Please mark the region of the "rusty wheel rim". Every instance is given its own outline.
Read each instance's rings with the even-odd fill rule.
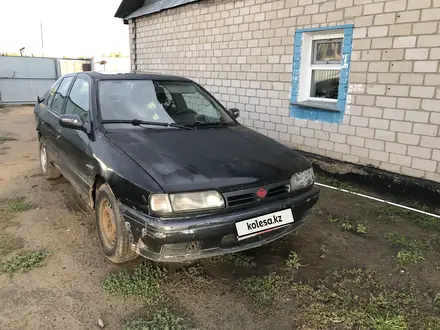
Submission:
[[[103,199],[100,204],[100,213],[99,218],[100,224],[100,228],[102,240],[106,248],[110,250],[114,248],[116,244],[116,223],[113,210],[110,201],[107,199]]]

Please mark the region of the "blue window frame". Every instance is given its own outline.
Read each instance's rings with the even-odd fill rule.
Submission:
[[[315,120],[332,123],[341,123],[344,117],[347,101],[348,86],[353,38],[353,24],[345,25],[315,28],[299,29],[295,32],[294,45],[294,55],[292,75],[292,84],[290,104],[291,117],[310,120]],[[333,95],[316,92],[316,85],[331,82],[333,86]],[[322,48],[326,53],[330,49],[330,56],[333,50],[336,55],[332,58],[322,58]],[[328,77],[316,79],[319,71],[319,76],[328,75]]]

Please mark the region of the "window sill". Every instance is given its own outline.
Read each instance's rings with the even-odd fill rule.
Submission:
[[[332,102],[326,102],[308,101],[303,101],[305,102],[301,102],[291,103],[291,105],[309,108],[314,109],[324,110],[334,112],[339,112],[341,111],[337,109],[337,104]]]

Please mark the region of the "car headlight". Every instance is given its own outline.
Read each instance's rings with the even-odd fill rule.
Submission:
[[[220,209],[225,207],[225,203],[221,194],[216,191],[207,191],[203,192],[180,193],[174,194],[152,194],[149,202],[150,210],[156,213],[162,214],[181,213],[183,212],[198,211],[216,209]]]
[[[296,173],[292,176],[290,181],[291,187],[291,191],[294,191],[306,188],[314,184],[314,174],[313,169],[312,167],[304,171],[297,173]]]

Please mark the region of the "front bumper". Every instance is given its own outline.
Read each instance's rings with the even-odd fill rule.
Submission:
[[[319,198],[319,188],[315,186],[298,195],[285,199],[271,202],[248,209],[240,210],[233,212],[165,220],[145,214],[121,204],[120,209],[128,227],[130,228],[133,238],[132,248],[145,258],[156,261],[171,262],[180,262],[241,251],[261,246],[288,234],[303,224],[307,217],[311,208],[316,204]],[[235,223],[241,221],[282,210],[292,208],[295,223],[291,224],[257,236],[239,241],[237,235]]]

